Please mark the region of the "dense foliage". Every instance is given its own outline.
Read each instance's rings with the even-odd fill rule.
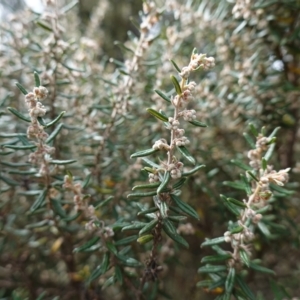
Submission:
[[[136,27],[130,30],[125,41],[115,41],[113,53],[113,40],[124,37],[127,25],[117,25],[118,16],[127,15],[132,3],[124,0],[119,7],[109,0],[101,0],[83,14],[83,2],[48,0],[42,14],[29,10],[22,10],[10,16],[1,24],[2,38],[0,48],[0,219],[0,299],[277,299],[295,299],[299,294],[299,165],[299,83],[300,3],[296,0],[238,0],[234,1],[204,0],[185,1],[171,0],[140,3],[141,13],[132,16],[132,22]]]

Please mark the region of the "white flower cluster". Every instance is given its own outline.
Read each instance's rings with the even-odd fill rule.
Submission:
[[[182,162],[177,162],[170,164],[168,167],[168,171],[170,171],[170,174],[173,179],[177,179],[181,178],[182,174],[183,166],[184,166]]]
[[[248,157],[250,160],[249,164],[250,164],[251,167],[257,170],[259,170],[261,167],[261,163],[262,153],[266,151],[268,148],[268,143],[269,143],[271,139],[263,136],[261,135],[262,134],[258,135],[256,143],[256,149],[253,149],[248,152]]]
[[[184,146],[190,144],[190,142],[188,138],[184,136],[180,137],[175,139],[175,145],[178,146]]]
[[[45,100],[48,94],[48,90],[45,87],[41,86],[39,87],[35,87],[32,92],[28,93],[25,97],[25,102],[27,106],[29,109],[29,114],[31,118],[35,118],[44,116],[46,114],[46,110],[42,104],[39,100]]]
[[[212,57],[206,57],[206,54],[201,54],[193,53],[189,64],[188,66],[182,68],[181,73],[178,74],[182,77],[182,78],[187,79],[190,75],[191,72],[196,70],[200,68],[203,68],[204,70],[208,70],[214,67],[215,65],[215,59]]]
[[[270,171],[270,173],[266,174],[262,177],[261,176],[260,181],[262,188],[266,187],[270,184],[268,183],[275,183],[275,184],[280,186],[284,186],[285,183],[287,183],[289,178],[288,173],[290,170],[290,168],[286,168],[288,169],[281,170],[278,172],[277,172],[274,170]]]
[[[45,100],[48,94],[48,91],[44,86],[34,87],[33,92],[28,93],[25,97],[25,102],[28,108],[29,114],[31,118],[31,123],[27,129],[27,135],[28,139],[36,140],[37,149],[29,155],[29,162],[40,166],[39,174],[43,176],[49,173],[48,163],[52,160],[51,155],[55,153],[55,148],[47,145],[45,142],[48,137],[48,135],[44,130],[43,126],[40,125],[37,119],[38,117],[42,117],[46,114],[46,110],[40,101]]]
[[[168,151],[170,147],[165,139],[161,139],[157,141],[153,144],[152,148],[156,150],[166,150]]]
[[[170,127],[169,125],[169,129],[174,130],[178,129],[178,128],[180,124],[179,120],[175,120],[173,117],[169,117],[168,122],[169,120]]]
[[[182,115],[184,120],[187,121],[192,121],[196,119],[196,111],[194,110],[183,110],[185,111],[181,112],[181,116]]]
[[[149,173],[148,178],[149,178],[149,182],[152,183],[159,182],[159,178],[158,174]]]

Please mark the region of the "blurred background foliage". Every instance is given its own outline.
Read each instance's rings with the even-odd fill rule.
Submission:
[[[195,0],[184,1],[176,0],[156,1],[155,14],[157,21],[143,37],[138,26],[147,17],[141,13],[142,2],[138,0],[112,1],[101,0],[81,1],[76,5],[70,1],[58,1],[57,5],[45,4],[42,12],[34,11],[21,1],[1,1],[2,11],[0,55],[0,201],[0,299],[133,299],[137,295],[131,285],[137,284],[143,268],[122,270],[123,277],[107,273],[85,284],[104,257],[101,243],[88,247],[83,251],[73,251],[96,236],[84,228],[89,219],[83,214],[71,221],[42,206],[32,213],[31,207],[44,185],[37,168],[27,162],[29,150],[12,150],[3,146],[23,144],[27,125],[8,111],[6,107],[12,107],[26,115],[23,97],[14,82],[19,82],[30,91],[34,84],[33,71],[39,74],[43,85],[49,90],[49,96],[43,103],[47,109],[46,120],[53,120],[64,110],[63,124],[53,143],[56,149],[54,158],[62,160],[76,159],[75,164],[57,166],[51,184],[52,191],[62,202],[62,207],[68,217],[74,215],[72,195],[61,187],[66,170],[72,173],[75,181],[89,181],[83,189],[84,194],[89,194],[89,203],[96,207],[111,195],[114,199],[97,209],[97,217],[114,231],[113,242],[130,235],[119,230],[121,223],[127,224],[139,219],[136,215],[141,205],[148,204],[129,201],[126,196],[134,184],[146,182],[148,176],[141,171],[142,161],[129,158],[133,152],[150,148],[156,139],[167,138],[164,127],[147,114],[146,108],[150,107],[167,112],[170,108],[153,90],[158,89],[171,96],[174,91],[169,77],[177,72],[169,61],[173,58],[180,67],[187,65],[193,48],[216,58],[216,66],[212,71],[195,74],[197,100],[189,108],[197,110],[197,119],[208,124],[208,128],[186,128],[187,135],[192,142],[189,149],[199,164],[205,164],[206,168],[190,178],[183,188],[182,198],[193,206],[201,217],[200,221],[188,220],[194,227],[196,233],[185,236],[190,246],[188,250],[179,248],[164,236],[161,259],[164,270],[159,276],[159,281],[146,285],[145,299],[214,299],[221,291],[210,291],[196,288],[196,284],[202,277],[197,272],[202,257],[209,254],[209,249],[198,247],[207,238],[222,236],[231,217],[218,195],[223,194],[242,200],[244,191],[234,190],[222,182],[238,180],[241,169],[232,160],[248,164],[247,153],[249,146],[243,136],[250,122],[259,127],[265,126],[269,134],[276,127],[282,127],[277,136],[277,149],[272,161],[276,169],[291,167],[289,188],[293,193],[276,195],[277,201],[272,201],[267,234],[258,230],[254,245],[255,256],[263,261],[264,265],[276,271],[276,276],[249,272],[247,281],[258,299],[282,299],[300,296],[299,233],[299,125],[300,93],[299,87],[300,61],[300,2],[296,0],[253,1]],[[143,264],[149,248],[132,241],[129,249],[121,248]]]

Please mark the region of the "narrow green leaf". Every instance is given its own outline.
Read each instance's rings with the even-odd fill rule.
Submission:
[[[267,143],[268,146],[272,144],[276,143],[277,139],[278,138],[274,137]]]
[[[234,204],[229,201],[228,198],[223,195],[220,195],[220,196],[224,202],[223,202],[227,209],[233,213],[234,215],[239,216],[241,211],[241,210],[239,206],[239,205]]]
[[[195,120],[191,120],[193,121],[187,121],[190,123],[195,126],[200,127],[208,127],[208,125],[199,121]]]
[[[158,207],[162,218],[166,218],[168,217],[168,213],[169,209],[168,204],[164,201],[160,200],[159,196],[154,196],[153,199],[157,207]]]
[[[268,162],[272,155],[275,149],[275,145],[277,144],[271,144],[268,149],[263,158],[266,162]]]
[[[138,235],[131,235],[133,236],[126,237],[122,239],[115,242],[115,246],[121,246],[129,244],[135,241],[138,237]]]
[[[238,182],[225,181],[224,180],[223,185],[227,186],[240,190],[245,190],[245,185],[243,183],[236,181]]]
[[[37,117],[37,120],[41,126],[46,127],[47,124],[46,124],[44,119],[41,117]]]
[[[16,85],[21,92],[25,95],[29,94],[28,93],[26,89],[19,83],[17,81]]]
[[[231,160],[231,163],[235,164],[237,166],[246,171],[249,171],[253,169],[248,165],[245,164],[238,160]]]
[[[37,300],[43,300],[47,293],[47,291],[45,291],[41,293],[36,299]]]
[[[235,281],[236,279],[236,281],[247,298],[246,299],[252,300],[256,300],[256,298],[248,286],[245,282],[243,278],[239,275],[236,275]]]
[[[153,182],[155,183],[146,184],[138,185],[133,187],[132,190],[148,189],[158,188],[157,187],[162,183],[158,182]]]
[[[147,111],[153,116],[160,120],[165,121],[163,122],[168,122],[168,118],[162,114],[155,110],[150,108],[147,108]]]
[[[182,213],[182,209],[181,211],[178,207],[173,206],[169,206],[169,209],[173,212],[179,215],[183,214]]]
[[[159,149],[155,149],[151,148],[149,149],[136,152],[130,156],[130,158],[141,157],[148,156],[159,151]]]
[[[170,177],[170,173],[169,171],[165,171],[162,182],[161,183],[157,189],[157,194],[161,193],[167,186],[170,180],[171,176]]]
[[[225,293],[217,297],[216,300],[230,300],[231,298],[231,293],[229,293],[225,292]]]
[[[69,65],[68,66],[68,62],[61,62],[62,65],[66,68],[71,71],[75,71],[80,73],[84,73],[86,70],[85,65],[84,68],[85,69],[73,67]]]
[[[50,199],[51,204],[52,208],[55,213],[56,214],[61,217],[64,218],[68,217],[67,216],[66,212],[63,208],[61,204],[61,201],[60,201],[56,199]]]
[[[248,196],[252,194],[252,188],[249,181],[248,177],[244,174],[240,174],[241,179],[244,184],[244,189],[246,193]]]
[[[289,299],[293,299],[292,298],[287,292],[284,286],[280,284],[279,284],[275,281],[274,280],[270,280],[270,283],[272,291],[275,297],[275,300]]]
[[[153,240],[154,236],[151,234],[147,234],[149,235],[144,235],[138,238],[137,241],[138,243],[142,245],[147,243],[152,240]]]
[[[177,223],[182,222],[187,220],[187,217],[185,216],[168,216],[168,219],[172,221]]]
[[[182,173],[182,177],[187,177],[194,174],[200,169],[206,166],[204,165],[200,165],[196,167],[189,171]]]
[[[116,222],[110,225],[109,227],[115,231],[121,230],[125,227],[129,225],[129,223],[127,222],[116,221]]]
[[[257,210],[256,213],[258,214],[260,214],[258,213],[263,214],[269,211],[271,207],[270,205],[267,205]]]
[[[183,185],[187,179],[186,177],[181,177],[177,182],[173,184],[172,189],[180,189]]]
[[[230,268],[225,282],[225,288],[226,292],[230,294],[234,285],[235,279],[235,268]]]
[[[152,196],[157,195],[157,192],[155,191],[150,191],[152,192],[136,193],[132,193],[127,195],[128,200],[129,199],[140,198],[144,197],[148,197]]]
[[[287,195],[292,195],[296,192],[288,190],[285,188],[277,185],[273,183],[270,184],[271,189],[283,194],[289,196]]]
[[[250,268],[259,272],[262,272],[263,273],[275,275],[276,273],[272,270],[267,268],[251,262],[250,261],[249,266]]]
[[[38,74],[35,70],[34,72],[35,86],[36,87],[37,87],[41,86],[40,79]]]
[[[196,164],[196,162],[192,155],[189,152],[185,146],[177,146],[177,148],[179,151],[183,156],[184,157],[194,165]]]
[[[239,208],[228,201],[225,201],[224,204],[228,210],[234,214],[235,216],[239,216],[240,215],[240,211],[241,211]]]
[[[173,61],[172,59],[170,60],[176,70],[180,73],[181,73],[181,70],[175,62],[176,61]]]
[[[182,93],[180,85],[177,79],[172,74],[170,77],[175,88],[176,93],[179,95],[183,94]]]
[[[45,200],[48,192],[48,189],[43,189],[45,190],[42,190],[40,194],[32,205],[30,209],[30,212],[33,212],[39,208]]]
[[[88,241],[82,245],[74,249],[73,252],[77,253],[79,252],[83,252],[88,249],[90,248],[100,241],[100,237],[96,237],[96,236],[92,238]]]
[[[262,161],[262,167],[264,171],[267,169],[267,162],[265,158],[263,156]]]
[[[234,35],[236,35],[247,25],[248,21],[246,20],[245,20],[242,22],[233,30],[232,35],[236,36]]]
[[[276,127],[273,131],[269,136],[270,139],[271,137],[271,139],[276,136],[277,132],[281,129],[280,127]]]
[[[212,245],[211,247],[217,254],[222,255],[227,255],[228,253],[227,251],[223,250],[220,246],[216,244],[217,245]]]
[[[13,94],[9,92],[0,100],[0,108],[5,106],[6,101],[11,97],[12,97]]]
[[[130,258],[122,257],[119,255],[118,254],[118,258],[122,260],[122,264],[129,267],[135,267],[133,268],[140,267],[143,265],[140,262],[133,258]]]
[[[66,165],[71,164],[77,161],[75,160],[71,159],[73,160],[54,160],[50,161],[51,164],[62,165]]]
[[[161,167],[157,164],[153,162],[147,158],[142,158],[143,161],[150,166],[156,169],[160,169]]]
[[[49,136],[46,141],[47,145],[48,144],[54,140],[54,139],[59,133],[63,127],[63,124],[62,123],[58,125],[55,129]]]
[[[118,282],[120,282],[122,285],[123,281],[123,276],[120,266],[116,265],[115,266],[115,276]]]
[[[82,213],[82,211],[79,211],[79,212],[73,215],[70,215],[64,218],[61,219],[67,222],[70,222],[77,219]]]
[[[248,174],[257,182],[259,182],[258,178],[250,171],[247,171],[247,175]]]
[[[223,255],[219,255],[207,256],[202,258],[201,263],[213,263],[218,262],[225,261],[231,258],[232,256],[229,254],[225,254]]]
[[[106,252],[103,257],[102,263],[93,271],[88,281],[89,283],[93,281],[99,277],[107,271],[109,266],[110,257],[110,253],[108,252]]]
[[[112,253],[116,256],[118,255],[118,251],[114,244],[113,244],[110,242],[106,242],[106,248]]]
[[[264,222],[260,221],[257,225],[259,229],[263,234],[264,235],[267,237],[270,237],[271,235],[271,233],[268,227]]]
[[[190,205],[183,201],[177,196],[173,194],[171,194],[171,197],[174,202],[178,208],[188,215],[198,220],[200,219],[197,213]]]
[[[147,225],[148,224],[144,222],[140,222],[136,221],[134,222],[130,225],[124,226],[122,229],[122,231],[131,230],[137,230],[141,229]]]
[[[256,126],[255,128],[254,124],[250,123],[249,124],[250,129],[252,133],[256,138],[258,136],[258,132]]]
[[[76,6],[79,2],[78,0],[73,0],[75,1],[72,1],[60,9],[61,14],[65,14],[66,13]]]
[[[170,220],[166,219],[164,219],[163,225],[163,229],[168,236],[176,242],[188,248],[189,246],[185,239],[183,238],[178,234],[176,229]]]
[[[114,45],[118,46],[120,49],[126,52],[126,51],[130,52],[134,54],[134,51],[131,49],[125,46],[124,43],[123,43],[119,41],[114,41]]]
[[[44,125],[46,126],[43,127],[47,128],[50,127],[54,125],[63,117],[66,112],[67,111],[62,111],[55,119],[50,122]]]
[[[7,107],[7,111],[8,110],[17,117],[22,120],[30,123],[31,121],[31,119],[25,116],[15,109],[16,108],[11,107]]]
[[[154,90],[160,97],[169,103],[171,103],[171,99],[162,92],[159,90]]]
[[[36,21],[36,24],[42,28],[47,31],[52,32],[53,30],[51,27],[51,25],[46,23],[47,22],[42,21],[44,22],[40,21]]]
[[[10,167],[14,168],[25,167],[30,167],[30,164],[28,163],[20,163],[8,162],[0,161],[0,164]]]
[[[36,145],[32,144],[24,146],[18,145],[3,145],[3,149],[4,148],[19,150],[24,150],[33,149],[37,147]]]
[[[221,237],[220,237],[212,239],[208,239],[204,242],[201,244],[201,248],[205,246],[210,246],[222,243],[226,242],[225,241],[225,237],[223,236]]]
[[[39,222],[26,225],[25,228],[31,229],[33,228],[37,228],[49,225],[49,220],[43,220]]]
[[[116,277],[114,276],[112,276],[108,278],[102,285],[101,290],[104,290],[108,287],[112,285],[116,282]]]
[[[7,184],[7,185],[12,186],[19,186],[20,184],[20,183],[8,177],[4,176],[0,174],[0,180],[1,180]]]
[[[251,147],[253,149],[255,149],[256,148],[255,143],[252,138],[248,133],[243,133],[243,135],[246,140]]]
[[[197,282],[196,286],[199,287],[207,287],[213,282],[210,280],[203,280],[199,282]]]
[[[221,277],[220,279],[213,282],[209,285],[208,289],[211,291],[212,291],[217,288],[220,287],[224,287],[226,279],[227,278]],[[220,277],[214,274],[210,274],[211,277],[215,279],[218,278]],[[222,297],[224,295],[223,293]]]
[[[242,208],[246,208],[247,206],[244,202],[237,200],[233,198],[229,198],[231,197],[227,198],[227,202],[228,201],[233,204],[237,206]]]
[[[0,152],[0,156],[4,156],[14,153],[13,151],[7,151],[3,152]]]
[[[159,210],[158,209],[157,207],[152,207],[152,208],[141,211],[137,214],[138,216],[143,215],[150,214],[155,212]]]
[[[97,204],[96,209],[100,207],[103,207],[107,205],[113,198],[113,196],[109,196],[108,198],[103,201],[98,205]]]
[[[0,134],[0,138],[15,138],[24,137],[28,136],[26,134],[18,133],[7,133],[1,132]]]
[[[232,227],[230,230],[231,233],[234,234],[242,232],[244,229],[244,227],[242,226],[234,226],[236,227]]]
[[[139,234],[140,236],[152,230],[157,225],[159,221],[158,219],[155,219],[150,222],[144,227],[139,231]]]
[[[36,169],[33,169],[29,170],[9,170],[8,172],[9,174],[13,174],[24,175],[22,176],[27,175],[33,175],[37,173],[37,170]]]
[[[200,267],[198,270],[199,273],[217,273],[222,272],[227,270],[227,267],[223,265],[208,265],[206,266]]]
[[[92,174],[93,173],[89,173],[86,177],[82,183],[82,187],[83,189],[87,187],[90,181]]]
[[[249,267],[250,259],[248,254],[244,249],[240,249],[239,252],[242,262],[248,267]]]

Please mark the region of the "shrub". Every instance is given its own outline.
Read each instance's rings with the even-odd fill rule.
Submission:
[[[114,42],[123,52],[118,59],[110,58],[106,38],[113,30],[100,26],[111,7],[109,1],[99,1],[87,23],[76,30],[80,22],[75,1],[63,5],[48,1],[42,14],[27,10],[20,11],[1,25],[3,36],[0,51],[1,70],[0,105],[0,193],[1,197],[0,278],[0,294],[3,299],[172,299],[288,299],[299,294],[296,259],[299,254],[298,198],[297,127],[299,110],[298,69],[299,24],[296,13],[299,6],[297,1],[183,1],[166,0],[163,4],[145,1],[137,23],[138,31],[129,32],[126,42]]]

